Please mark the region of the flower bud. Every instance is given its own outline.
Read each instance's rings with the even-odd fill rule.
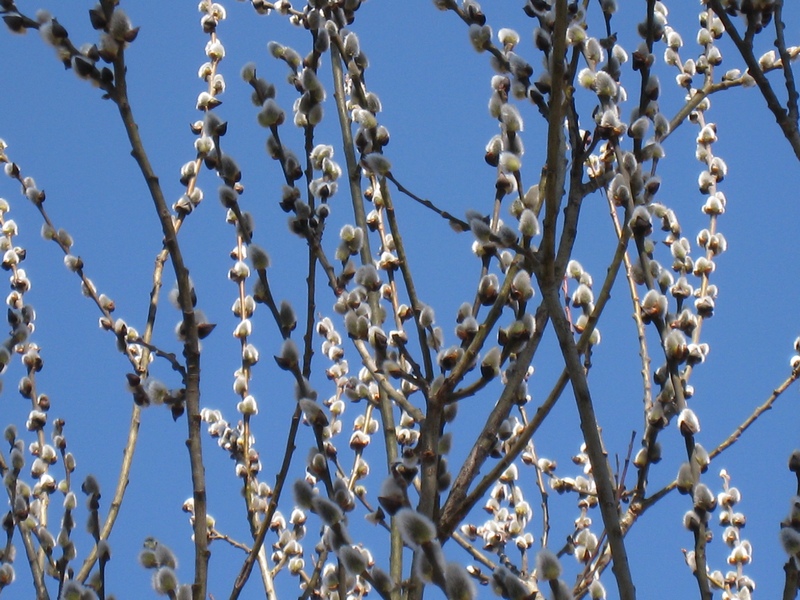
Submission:
[[[346,544],[340,547],[337,551],[337,555],[348,572],[353,575],[360,575],[367,569],[367,559],[363,551],[356,547]]]
[[[153,574],[153,587],[156,592],[162,595],[172,594],[173,596],[178,586],[177,576],[172,568],[168,567],[161,567]]]
[[[562,569],[558,558],[553,552],[546,548],[542,548],[537,555],[536,560],[537,572],[539,580],[544,580],[551,581],[556,580],[560,577]]]
[[[788,467],[790,471],[795,473],[800,472],[800,450],[795,449],[791,454],[788,463]],[[800,341],[800,338],[797,339]]]
[[[683,436],[686,437],[692,436],[696,434],[700,431],[700,425],[699,420],[694,411],[688,408],[684,408],[680,413],[678,417],[678,426]]]
[[[315,494],[311,502],[311,508],[320,518],[323,522],[330,527],[340,522],[344,516],[342,511],[339,506],[327,498]]]
[[[252,416],[258,414],[258,407],[256,399],[251,395],[246,395],[237,405],[237,410],[245,416]]]
[[[273,98],[267,98],[264,102],[257,116],[258,123],[263,127],[270,127],[283,124],[285,120],[285,114],[284,112]]]
[[[678,475],[676,481],[676,487],[681,494],[689,494],[694,486],[695,479],[691,464],[687,462],[684,462],[679,469]]]
[[[300,357],[298,349],[293,340],[288,339],[283,342],[280,354],[275,357],[276,362],[281,369],[286,370],[291,370],[297,367],[299,363]]]
[[[800,532],[792,527],[782,527],[780,530],[779,537],[781,545],[785,552],[790,556],[797,556],[800,551]]]
[[[699,483],[694,487],[693,499],[695,510],[709,512],[713,511],[716,506],[716,498],[709,488],[703,483]]]
[[[482,52],[485,51],[491,41],[492,35],[492,30],[490,26],[486,25],[479,25],[475,23],[472,23],[469,28],[469,37],[474,49],[478,52]]]
[[[417,547],[435,540],[436,536],[436,528],[432,521],[425,516],[410,508],[401,508],[395,515],[395,519],[402,537],[407,544],[412,547]]]
[[[460,563],[454,562],[449,562],[445,568],[445,587],[448,600],[472,600],[477,597],[477,591],[474,582],[466,570]]]
[[[377,153],[371,153],[363,157],[362,164],[368,171],[373,173],[378,176],[383,176],[389,173],[391,169],[391,163],[384,155]]]
[[[521,213],[519,219],[519,229],[523,236],[527,238],[531,238],[540,234],[540,225],[533,210],[526,208]]]

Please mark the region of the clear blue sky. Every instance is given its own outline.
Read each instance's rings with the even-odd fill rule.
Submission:
[[[701,444],[716,447],[788,374],[793,341],[800,331],[797,243],[799,166],[756,89],[738,89],[714,96],[707,118],[717,123],[719,139],[713,150],[728,163],[729,173],[721,187],[729,201],[719,226],[730,244],[712,276],[720,291],[716,314],[702,329],[712,353],[691,377],[696,392],[691,404],[702,420]],[[132,161],[114,105],[60,64],[35,32],[19,37],[0,32],[0,136],[9,144],[8,155],[47,192],[47,208],[57,225],[72,233],[89,275],[117,304],[117,314],[138,327],[145,321],[153,260],[160,246],[159,228],[146,188]],[[472,51],[464,24],[451,13],[439,13],[430,2],[386,3],[366,1],[354,26],[371,63],[366,82],[384,103],[380,119],[393,136],[386,153],[400,182],[458,216],[468,208],[489,212],[494,191],[493,171],[483,161],[484,146],[498,126],[486,111],[492,73],[487,56]],[[38,214],[7,178],[1,179],[0,195],[9,201],[28,255],[24,265],[34,285],[28,299],[37,309],[36,335],[45,363],[38,385],[52,397],[52,415],[67,418],[66,437],[78,460],[78,478],[94,472],[103,487],[103,511],[112,493],[130,412],[124,376],[129,368],[109,335],[97,329],[97,310],[81,296],[77,279],[63,267],[59,249],[40,240]],[[227,51],[221,68],[228,85],[219,114],[230,123],[225,145],[243,167],[243,206],[256,216],[256,236],[273,257],[272,281],[277,298],[302,298],[304,244],[287,232],[284,213],[278,208],[279,172],[264,152],[265,131],[257,125],[248,88],[237,75],[244,62],[256,61],[261,75],[278,84],[278,102],[289,111],[296,94],[284,83],[286,67],[269,56],[265,45],[272,39],[306,52],[305,37],[279,16],[258,17],[247,4],[230,1],[219,35]],[[170,201],[180,197],[179,167],[195,156],[189,124],[199,117],[194,100],[205,85],[195,76],[206,55],[195,2],[146,1],[124,6],[141,33],[127,53],[132,103],[148,151]],[[153,534],[181,556],[180,580],[191,581],[191,532],[179,507],[191,494],[183,419],[175,424],[166,410],[150,409],[143,414],[140,445],[121,519],[112,536],[108,589],[120,599],[147,596],[150,576],[134,562],[143,537]],[[785,559],[776,537],[796,485],[785,462],[798,443],[797,391],[793,388],[738,444],[714,462],[704,480],[717,492],[722,486],[715,473],[726,467],[744,496],[740,507],[749,520],[744,532],[755,548],[753,564],[746,568],[764,598],[779,597]],[[181,236],[202,309],[219,327],[203,346],[203,405],[221,409],[232,422],[237,399],[230,388],[238,354],[232,337],[234,286],[225,279],[234,239],[216,197],[217,178],[205,171],[199,183],[207,197]],[[641,434],[639,363],[629,301],[621,279],[600,324],[604,342],[594,352],[590,383],[610,455],[624,457],[632,430]],[[437,308],[437,318],[451,341],[456,307],[471,296],[479,271],[467,234],[457,235],[442,221],[395,193],[421,298]],[[696,587],[679,551],[693,542],[679,522],[691,501],[674,493],[642,519],[627,538],[640,598],[695,597]],[[280,338],[263,307],[257,315],[255,342],[263,354],[253,385],[262,409],[254,428],[265,469],[262,478],[271,484],[293,404],[290,379],[270,363]],[[694,160],[695,129],[686,124],[667,142],[660,199],[678,212],[686,236],[692,239],[704,223],[696,182],[701,166]],[[211,511],[221,530],[246,543],[248,535],[232,462],[207,436],[204,440]],[[575,255],[599,282],[615,246],[604,198],[587,198]],[[539,454],[558,460],[562,477],[579,474],[569,461],[581,442],[570,392],[535,439]],[[92,2],[20,4],[25,12],[48,7],[68,29],[75,44],[96,39],[85,15]],[[524,106],[527,183],[537,180],[545,145],[544,123],[534,106]],[[552,335],[547,335],[531,382],[532,412],[560,372],[560,357]],[[515,3],[484,3],[492,28],[513,27],[522,34],[521,53],[531,58],[531,23]],[[210,591],[218,598],[227,597],[241,552],[213,543]],[[20,364],[6,372],[0,403],[0,425],[24,423],[29,407],[15,392]],[[665,460],[650,473],[652,490],[671,481],[685,453],[674,425],[663,436]],[[684,59],[696,51],[697,3],[672,2],[671,24],[684,36]],[[563,540],[577,514],[572,498],[550,496],[556,517],[550,539]],[[172,331],[179,314],[164,302],[157,343],[179,352]],[[662,72],[663,108],[671,116],[683,100],[670,72]],[[637,15],[621,14],[615,28],[629,53],[637,45],[630,26],[643,17],[643,2]],[[331,100],[317,141],[333,144],[343,165]],[[334,198],[330,238],[349,217],[346,197]],[[710,567],[726,571],[726,550],[715,527]],[[787,38],[800,42],[800,13],[791,5],[786,13]],[[19,580],[8,597],[28,597],[21,547],[16,566]],[[538,541],[539,507],[530,472],[523,481],[535,512],[533,532]],[[743,66],[729,46],[722,42],[723,69]],[[287,124],[284,141],[301,151],[300,131]],[[493,402],[491,391],[470,401],[469,413]],[[300,436],[297,465],[313,440],[307,428]],[[323,289],[318,310],[329,313],[334,298]],[[293,597],[292,582],[282,575],[280,597]],[[244,597],[258,597],[258,576],[255,572]],[[375,530],[353,526],[372,548]],[[174,385],[178,380],[161,364],[154,371]],[[633,98],[635,81],[626,65],[623,78]],[[333,393],[321,376],[314,381],[323,397]],[[467,441],[457,439],[453,462],[466,451]],[[89,550],[89,538],[78,537],[79,557]],[[602,578],[613,598],[613,578],[609,570]],[[329,63],[321,68],[330,98]]]

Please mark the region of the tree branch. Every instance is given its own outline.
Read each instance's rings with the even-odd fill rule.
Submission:
[[[721,4],[719,0],[708,0],[708,4],[722,21],[727,33],[735,45],[746,64],[750,74],[754,79],[766,102],[769,109],[773,114],[784,136],[791,146],[796,156],[800,161],[800,133],[797,120],[792,118],[782,106],[753,53],[752,45],[743,40],[735,26]],[[790,65],[784,60],[784,69],[791,69]]]
[[[200,396],[200,363],[199,340],[192,298],[192,287],[177,238],[172,217],[158,180],[147,157],[127,95],[126,68],[122,50],[114,62],[115,88],[112,98],[117,106],[132,148],[131,152],[144,178],[157,212],[178,284],[179,298],[186,334],[184,346],[184,356],[186,360],[186,399],[188,434],[187,447],[189,451],[195,515],[194,525],[195,563],[195,574],[193,586],[193,599],[206,600],[209,552],[208,547],[206,491],[201,439]]]
[[[616,579],[621,600],[634,600],[636,596],[620,524],[619,508],[614,487],[614,481],[600,434],[594,411],[590,392],[579,354],[568,323],[562,311],[557,288],[552,284],[544,285],[540,282],[545,304],[554,327],[569,376],[579,413],[581,429],[586,446],[586,451],[589,456],[598,493],[598,502],[614,561],[612,569]]]

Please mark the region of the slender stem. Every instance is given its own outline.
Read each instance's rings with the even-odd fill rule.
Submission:
[[[123,459],[115,491],[103,524],[100,534],[101,539],[108,539],[118,516],[129,481],[129,476],[138,439],[138,434],[141,421],[141,407],[133,402],[127,439],[123,452]],[[76,577],[78,581],[85,582],[97,560],[97,546],[95,545],[83,563]]]
[[[552,66],[551,70],[552,88],[549,105],[546,164],[543,170],[545,211],[542,242],[539,252],[540,259],[548,280],[555,279],[555,258],[556,226],[563,189],[565,156],[564,151],[565,144],[563,127],[567,98],[567,91],[565,82],[566,30],[568,18],[566,0],[557,0],[553,37],[554,42],[551,57]]]
[[[711,460],[715,458],[729,447],[733,445],[750,426],[765,412],[771,409],[774,403],[800,376],[800,369],[793,371],[791,375],[778,386],[763,403],[756,408],[726,439],[713,450],[709,454]]]
[[[614,487],[614,481],[600,434],[586,377],[575,342],[559,302],[558,288],[552,284],[541,287],[545,303],[554,327],[572,386],[580,418],[581,429],[597,487],[598,502],[614,560],[612,568],[619,590],[620,598],[624,600],[634,600],[636,596],[620,524],[620,515]]]
[[[423,365],[425,369],[425,376],[428,381],[432,380],[433,366],[431,352],[426,340],[425,330],[419,323],[419,316],[422,309],[422,304],[417,293],[403,239],[396,216],[389,190],[383,179],[380,184],[383,196],[387,218],[393,238],[399,261],[399,267],[414,314],[419,337],[420,349],[423,359]]]
[[[335,43],[330,48],[334,88],[334,94],[346,163],[351,202],[356,223],[365,234],[360,254],[362,264],[372,264],[372,257],[365,210],[362,197],[361,170],[356,159],[354,142],[351,127],[351,121],[347,111],[343,69],[340,48],[341,41],[336,34]],[[391,394],[391,385],[384,377],[380,377],[379,412],[381,416],[386,451],[387,469],[397,461],[398,456],[394,414],[390,397],[412,414],[419,413],[405,398],[402,393]],[[390,575],[394,581],[402,580],[403,552],[403,543],[398,528],[392,526],[390,536]],[[380,312],[377,293],[369,293],[370,310],[373,325],[378,323]],[[392,598],[399,599],[399,591],[393,591]],[[416,414],[415,419],[421,420],[422,414]]]
[[[654,23],[655,11],[655,0],[647,0],[645,23],[646,31],[645,40],[648,53],[652,53],[655,39]],[[641,74],[639,100],[638,112],[639,116],[645,114],[648,101],[646,90],[650,79],[650,67],[647,63],[647,61],[643,61],[639,69]],[[642,139],[634,139],[634,153],[638,158],[640,154],[642,146]]]
[[[437,526],[439,539],[445,541],[458,526],[469,511],[480,498],[473,493],[468,495],[468,490],[487,458],[496,440],[498,427],[508,416],[513,408],[516,395],[515,391],[522,380],[533,357],[546,325],[546,313],[539,309],[536,320],[536,332],[532,338],[517,355],[514,369],[506,375],[507,379],[502,392],[491,412],[486,419],[486,423],[479,434],[453,483],[449,494],[442,508]]]
[[[34,587],[36,591],[36,596],[37,600],[49,600],[50,597],[45,584],[44,577],[44,572],[37,558],[30,531],[24,531],[17,522],[17,528],[20,534],[33,578]]]
[[[355,153],[350,118],[347,111],[341,53],[336,45],[331,45],[331,64],[334,86],[334,95],[345,157],[351,202],[356,223],[366,234],[367,230],[366,213],[363,203],[361,183],[361,171]],[[369,242],[369,236],[364,235],[364,241],[361,248],[361,257],[363,265],[369,263],[372,259],[372,255]]]
[[[419,197],[400,183],[392,173],[387,173],[386,178],[396,185],[399,191],[423,206],[432,211],[444,219],[448,220],[453,228],[457,228],[463,231],[467,231],[471,228],[468,223],[456,217],[447,211],[440,209],[428,199]]]
[[[782,106],[753,53],[752,44],[742,38],[737,29],[724,9],[719,0],[707,0],[708,6],[712,8],[717,16],[721,19],[727,33],[733,42],[748,67],[748,71],[755,81],[765,100],[769,109],[773,114],[785,137],[791,146],[796,156],[800,161],[800,133],[797,120],[793,120]]]
[[[172,217],[158,179],[153,170],[143,145],[127,94],[126,68],[122,51],[114,62],[114,69],[116,86],[112,97],[117,106],[132,148],[131,153],[138,165],[146,183],[157,213],[178,284],[179,300],[186,332],[184,347],[184,356],[186,360],[186,405],[188,434],[187,447],[189,451],[195,515],[193,526],[195,551],[195,573],[192,591],[194,600],[206,600],[209,552],[208,547],[206,489],[201,439],[200,396],[200,358],[198,333],[192,298],[192,289],[187,268],[178,242]]]
[[[800,587],[800,577],[797,566],[795,557],[790,557],[783,567],[785,574],[785,579],[783,591],[781,596],[782,600],[793,600],[797,597],[798,587]]]
[[[292,417],[288,434],[283,458],[280,470],[276,476],[276,481],[270,501],[259,530],[255,538],[252,546],[236,578],[229,599],[235,600],[240,597],[241,592],[251,573],[260,551],[263,546],[270,524],[278,506],[282,491],[288,476],[288,472],[295,449],[295,441],[301,418],[302,412],[298,404]]]
[[[114,495],[101,530],[101,538],[105,540],[109,537],[117,518],[128,483],[138,436],[141,408],[134,403],[132,407],[131,419],[126,443],[123,452],[123,459],[118,476]],[[137,372],[146,372],[150,352],[155,351],[169,360],[177,370],[185,376],[184,372],[173,356],[162,353],[148,343],[152,336],[152,327],[155,317],[155,304],[157,304],[157,291],[160,287],[160,272],[159,267],[163,267],[163,261],[157,261],[154,276],[154,288],[151,294],[151,304],[144,338],[137,341],[145,348],[137,360],[130,352],[122,351],[132,363]],[[112,321],[111,311],[102,301],[82,268],[78,268],[76,272],[81,281],[83,287],[108,321]],[[81,582],[85,582],[97,560],[96,545],[88,554],[75,578]],[[36,207],[46,225],[55,231],[56,227],[42,203],[37,203]],[[72,250],[57,235],[53,240],[66,256]],[[19,172],[16,178],[21,183],[24,194],[28,185]],[[166,259],[166,249],[162,253]],[[46,521],[41,524],[46,527]]]
[[[798,99],[800,96],[797,90],[793,71],[790,61],[790,56],[787,50],[784,33],[785,27],[782,14],[784,4],[784,0],[777,0],[775,3],[774,23],[776,34],[775,46],[781,59],[788,99],[787,103],[789,120],[798,123]]]

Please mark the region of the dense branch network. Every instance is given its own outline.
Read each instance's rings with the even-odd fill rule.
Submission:
[[[708,468],[800,375],[800,341],[787,378],[727,439],[710,451],[702,445],[691,377],[709,353],[704,324],[714,315],[719,291],[714,274],[728,241],[720,230],[726,208],[726,162],[715,153],[718,132],[709,98],[733,88],[757,86],[798,158],[798,95],[791,63],[800,50],[788,45],[783,3],[708,0],[700,10],[695,48],[687,48],[663,1],[651,0],[637,8],[639,46],[626,50],[616,36],[617,2],[527,0],[522,9],[536,48],[529,51],[516,29],[494,25],[475,0],[436,0],[433,6],[457,19],[474,50],[492,66],[487,112],[498,129],[484,149],[490,182],[483,202],[456,216],[444,199],[430,199],[409,189],[403,165],[393,165],[381,99],[368,84],[370,64],[357,33],[363,8],[360,0],[314,1],[305,6],[252,0],[254,12],[286,21],[308,35],[301,50],[272,40],[267,47],[289,85],[276,86],[252,62],[241,68],[275,173],[270,189],[258,192],[287,223],[302,257],[296,282],[270,278],[272,234],[256,228],[245,170],[229,147],[222,111],[228,8],[208,0],[198,3],[205,42],[190,155],[178,173],[183,195],[171,206],[141,138],[128,91],[128,54],[139,32],[116,1],[103,0],[88,12],[98,41],[76,46],[61,21],[44,11],[28,16],[7,0],[0,11],[11,32],[37,30],[67,68],[99,89],[115,105],[162,229],[143,329],[111,316],[117,304],[96,289],[66,230],[57,228],[45,208],[46,193],[0,148],[0,160],[43,221],[42,236],[56,243],[132,371],[123,375],[133,403],[129,431],[114,497],[103,520],[98,480],[89,475],[83,483],[93,547],[76,570],[74,458],[67,450],[63,421],[49,419],[50,397],[37,389],[43,363],[34,331],[35,314],[25,295],[30,285],[9,202],[0,203],[4,269],[11,273],[7,338],[0,346],[0,367],[4,373],[19,354],[24,371],[17,388],[31,404],[28,447],[15,426],[5,429],[9,448],[0,458],[10,509],[4,523],[8,541],[0,551],[0,591],[15,579],[13,533],[18,532],[37,597],[105,597],[111,533],[128,484],[143,406],[164,404],[176,420],[186,418],[191,495],[182,508],[190,515],[194,548],[192,583],[179,583],[176,557],[162,540],[145,539],[140,558],[158,592],[179,599],[208,597],[210,546],[224,544],[245,556],[230,583],[230,598],[239,598],[256,568],[266,598],[278,599],[280,586],[296,586],[303,598],[360,598],[370,593],[388,600],[419,600],[431,584],[451,600],[476,598],[482,585],[510,599],[607,597],[610,565],[618,598],[632,599],[647,586],[631,570],[626,534],[673,489],[688,496],[686,560],[704,600],[720,589],[727,598],[749,598],[755,585],[747,570],[752,554],[731,473],[721,471],[721,484],[709,482]],[[201,340],[215,344],[214,327],[198,308],[205,292],[193,283],[183,232],[208,216],[200,183],[210,171],[230,234],[228,281],[237,357],[227,410],[201,399]],[[623,279],[635,325],[643,397],[623,410],[639,414],[644,429],[621,442],[603,437],[593,353],[603,352],[599,327],[617,281]],[[434,311],[435,291],[420,285],[414,230],[403,219],[409,198],[459,244],[470,235],[473,286],[452,317]],[[680,225],[685,208],[666,204],[660,192],[668,173],[665,147],[678,126],[694,126],[704,224],[692,241]],[[250,540],[237,541],[209,515],[202,428],[233,461]],[[535,437],[567,389],[572,389],[583,443],[572,458],[580,474],[566,474]],[[604,196],[613,235],[600,285],[579,260],[586,199]],[[277,430],[263,415],[273,409],[272,380],[295,389],[281,457],[262,457],[263,439]],[[784,598],[796,597],[800,548],[800,502],[796,501],[780,532],[788,560]],[[172,264],[176,285],[168,297],[179,311],[177,351],[158,337],[166,263]],[[718,513],[730,571],[715,568],[708,551],[714,514]],[[682,464],[672,483],[654,491],[649,479],[668,452]],[[571,523],[551,523],[552,491],[572,502],[576,517]],[[536,371],[548,347],[561,358],[553,384]],[[720,72],[726,35],[747,68]],[[179,381],[174,388],[151,376],[151,363],[161,360]],[[388,541],[384,553],[357,522],[364,515]],[[776,47],[756,59],[754,47],[772,26]],[[542,164],[528,164],[524,141],[544,147]],[[662,112],[660,99],[670,92],[682,107],[671,117]],[[683,446],[668,448],[666,427],[676,426]],[[782,76],[787,100],[782,103],[770,77]],[[627,447],[625,464],[612,462],[613,449]],[[480,426],[471,440],[462,425],[475,418]],[[274,362],[261,360],[261,344],[274,348]],[[568,584],[566,553],[578,561]],[[57,495],[64,497],[59,526],[54,515]],[[662,89],[661,79],[676,73],[674,88]],[[60,459],[65,473],[59,482],[51,472]],[[28,452],[33,484],[22,474]],[[800,474],[800,462],[794,454],[788,467]],[[291,112],[280,106],[285,94],[291,95]],[[297,446],[311,440],[306,455]]]

